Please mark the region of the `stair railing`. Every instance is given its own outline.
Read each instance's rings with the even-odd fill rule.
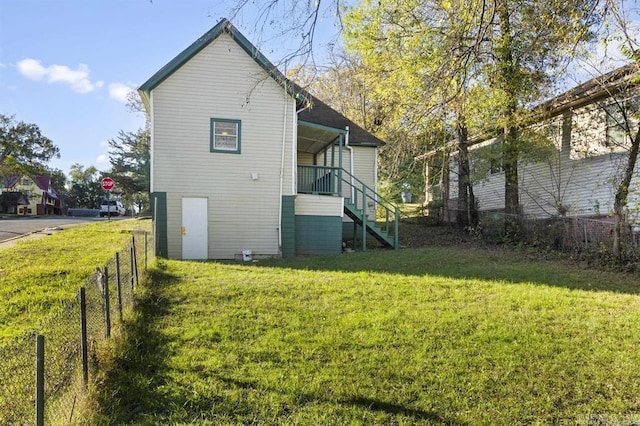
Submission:
[[[394,248],[399,248],[398,227],[400,214],[398,207],[392,202],[378,194],[359,179],[347,171],[338,167],[307,165],[298,165],[298,192],[311,194],[344,196],[351,203],[355,205],[356,209],[360,210],[362,223],[362,246],[364,251],[366,244],[367,226],[371,226],[379,217],[377,213],[381,213],[382,230],[389,236],[393,232]],[[374,219],[369,221],[367,211],[369,204],[376,207]]]
[[[398,227],[399,229],[399,210],[396,205],[376,192],[359,179],[347,171],[342,169],[342,181],[350,191],[348,191],[355,199],[350,200],[356,207],[362,211],[362,245],[364,250],[366,243],[366,230],[368,217],[367,212],[368,204],[370,201],[377,211],[382,211],[382,228],[389,236],[393,231],[394,245],[395,250],[399,248]],[[378,217],[376,210],[376,216],[373,221],[375,223]]]

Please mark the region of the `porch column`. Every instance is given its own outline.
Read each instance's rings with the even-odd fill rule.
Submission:
[[[341,197],[342,195],[342,169],[343,171],[342,165],[343,143],[344,139],[344,135],[340,132],[339,139],[339,158],[338,179],[338,193]]]

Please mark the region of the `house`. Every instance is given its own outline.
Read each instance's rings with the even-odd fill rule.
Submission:
[[[346,236],[357,237],[365,248],[368,234],[390,247],[397,247],[397,211],[377,194],[377,149],[385,143],[364,130],[289,80],[227,20],[223,19],[140,86],[139,91],[151,119],[151,198],[157,255],[181,259],[240,259],[332,253],[341,253]],[[376,211],[386,218],[381,228],[375,223]]]
[[[12,176],[3,179],[0,189],[0,212],[5,213],[23,215],[62,215],[62,201],[61,197],[51,186],[51,179],[46,176],[36,176],[32,178],[27,176]]]
[[[518,166],[520,211],[533,219],[563,216],[591,218],[606,218],[613,210],[615,187],[627,158],[630,144],[629,134],[634,135],[638,128],[637,119],[632,116],[640,108],[640,92],[632,80],[638,75],[637,65],[631,64],[588,81],[532,109],[531,124],[519,134],[528,152],[520,157]],[[501,165],[501,137],[478,137],[469,141],[469,155],[473,188],[480,212],[500,212],[504,210],[504,196],[505,180]],[[429,202],[445,195],[445,220],[455,220],[455,210],[457,206],[458,178],[457,154],[453,143],[446,147],[451,153],[448,169],[438,185],[427,187],[426,197]],[[631,222],[635,222],[640,194],[640,181],[635,171],[628,207]]]

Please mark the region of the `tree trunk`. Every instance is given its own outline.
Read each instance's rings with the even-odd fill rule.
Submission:
[[[505,176],[505,213],[516,215],[520,214],[519,199],[518,164],[519,150],[517,146],[518,142],[517,128],[512,125],[510,126],[505,126],[503,153],[503,165]]]
[[[615,226],[614,231],[614,238],[612,250],[615,257],[620,261],[622,260],[621,243],[622,225],[625,219],[624,215],[628,197],[630,186],[637,160],[638,154],[640,150],[640,128],[634,137],[629,153],[627,165],[624,172],[623,178],[616,190],[614,205]]]
[[[518,72],[513,53],[513,39],[509,12],[506,0],[502,0],[497,3],[501,36],[497,52],[497,62],[498,78],[506,97],[506,102],[503,112],[504,133],[503,138],[503,167],[505,175],[505,212],[509,214],[519,214],[518,165],[519,150],[517,144],[518,135],[515,116],[517,108],[517,76]]]
[[[458,197],[456,217],[457,224],[461,227],[466,227],[469,223],[467,214],[469,203],[468,193],[469,171],[468,144],[468,133],[467,129],[461,121],[459,116],[457,127],[458,151]]]
[[[458,209],[456,217],[458,225],[462,227],[471,226],[477,226],[478,218],[470,171],[470,165],[468,151],[468,131],[465,119],[462,115],[459,115],[457,129],[459,158],[458,171],[459,176],[458,183]]]

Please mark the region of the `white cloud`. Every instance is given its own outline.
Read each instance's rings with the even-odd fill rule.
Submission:
[[[4,63],[0,63],[0,68],[6,68],[6,65]]]
[[[110,97],[115,100],[124,104],[126,104],[128,99],[127,98],[130,92],[135,91],[135,86],[131,83],[111,83],[108,88]]]
[[[65,65],[52,65],[47,67],[43,66],[39,60],[28,58],[17,63],[17,68],[22,75],[30,79],[37,81],[44,79],[48,82],[53,83],[60,83],[68,85],[74,91],[78,93],[89,93],[104,85],[104,81],[91,81],[89,77],[89,67],[85,64],[79,64],[76,69],[72,69]]]
[[[97,164],[109,164],[109,159],[108,155],[102,154],[97,157],[96,160],[95,160]]]

